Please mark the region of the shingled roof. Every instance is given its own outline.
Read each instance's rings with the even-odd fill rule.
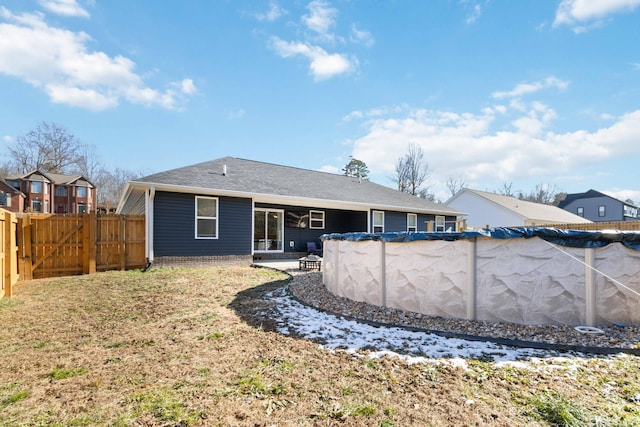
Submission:
[[[462,214],[449,207],[395,190],[369,181],[347,176],[232,157],[226,157],[154,174],[130,182],[126,193],[118,210],[127,213],[137,210],[134,206],[144,190],[152,187],[160,191],[168,191],[203,194],[215,194],[242,197],[252,197],[256,202],[279,203],[306,206],[331,207],[347,209],[365,209],[369,207],[383,209],[456,216]]]

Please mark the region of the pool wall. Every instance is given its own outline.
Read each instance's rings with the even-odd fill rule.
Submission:
[[[491,321],[501,321],[527,325],[556,324],[579,326],[640,325],[640,252],[617,242],[601,247],[576,248],[558,245],[536,237],[521,239],[500,239],[488,237],[477,237],[451,241],[443,240],[421,240],[398,242],[368,239],[355,241],[331,237],[324,239],[323,281],[328,290],[336,295],[378,306],[390,307],[439,317]]]

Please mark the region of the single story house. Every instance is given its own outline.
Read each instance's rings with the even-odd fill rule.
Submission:
[[[449,207],[358,178],[225,156],[219,159],[154,174],[128,183],[116,212],[123,214],[145,214],[147,230],[146,236],[148,261],[160,265],[194,265],[206,263],[224,263],[249,264],[255,259],[298,257],[307,254],[307,242],[320,244],[319,237],[327,233],[409,231],[427,231],[429,226],[435,231],[456,231],[457,221],[461,213]]]
[[[575,193],[567,194],[564,199],[559,202],[558,207],[594,222],[623,221],[629,221],[640,220],[640,212],[639,208],[631,203],[625,202],[595,190],[591,189],[583,193]]]
[[[521,226],[533,227],[542,225],[563,224],[590,223],[591,221],[554,206],[531,202],[508,196],[465,188],[458,192],[445,203],[450,208],[467,212],[467,226],[475,228]]]

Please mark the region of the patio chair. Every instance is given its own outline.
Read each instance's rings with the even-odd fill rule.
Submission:
[[[320,255],[321,257],[322,253],[322,248],[317,247],[315,242],[307,242],[307,251],[309,254]]]

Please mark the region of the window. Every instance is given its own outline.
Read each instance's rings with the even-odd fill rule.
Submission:
[[[11,181],[7,181],[7,183],[11,185],[14,188],[20,190],[21,188],[20,181],[12,180]]]
[[[45,198],[44,203],[44,213],[49,213],[49,200],[46,200]]]
[[[373,220],[372,229],[374,233],[383,232],[384,232],[384,212],[380,211],[373,211]]]
[[[407,216],[407,231],[410,232],[417,232],[417,214],[408,213]]]
[[[0,193],[0,206],[10,207],[11,205],[11,198],[9,194],[5,193]]]
[[[31,193],[37,193],[41,194],[42,192],[42,182],[31,181]]]
[[[218,223],[217,219],[218,215],[218,199],[210,197],[202,197],[196,196],[196,224],[195,237],[199,239],[218,239]]]
[[[581,217],[584,217],[584,207],[577,207],[577,215]]]
[[[77,197],[86,198],[87,196],[87,188],[85,187],[76,187],[76,195]]]
[[[56,186],[54,192],[55,196],[67,196],[67,188],[62,186]]]
[[[42,212],[42,203],[40,199],[33,199],[31,203],[31,207],[33,212]]]
[[[310,217],[309,227],[312,229],[324,229],[325,227],[325,212],[323,211],[316,211],[312,210],[310,211],[309,212],[309,219]]]
[[[604,206],[599,206],[598,209],[598,216],[601,217],[605,217],[606,215],[606,207]]]
[[[87,212],[86,207],[86,205],[82,203],[78,203],[77,206],[77,213],[85,213]]]
[[[48,183],[44,183],[44,194],[49,194],[49,185]]]
[[[435,230],[433,231],[440,232],[444,232],[445,230],[445,217],[443,216],[436,216],[435,219]]]

